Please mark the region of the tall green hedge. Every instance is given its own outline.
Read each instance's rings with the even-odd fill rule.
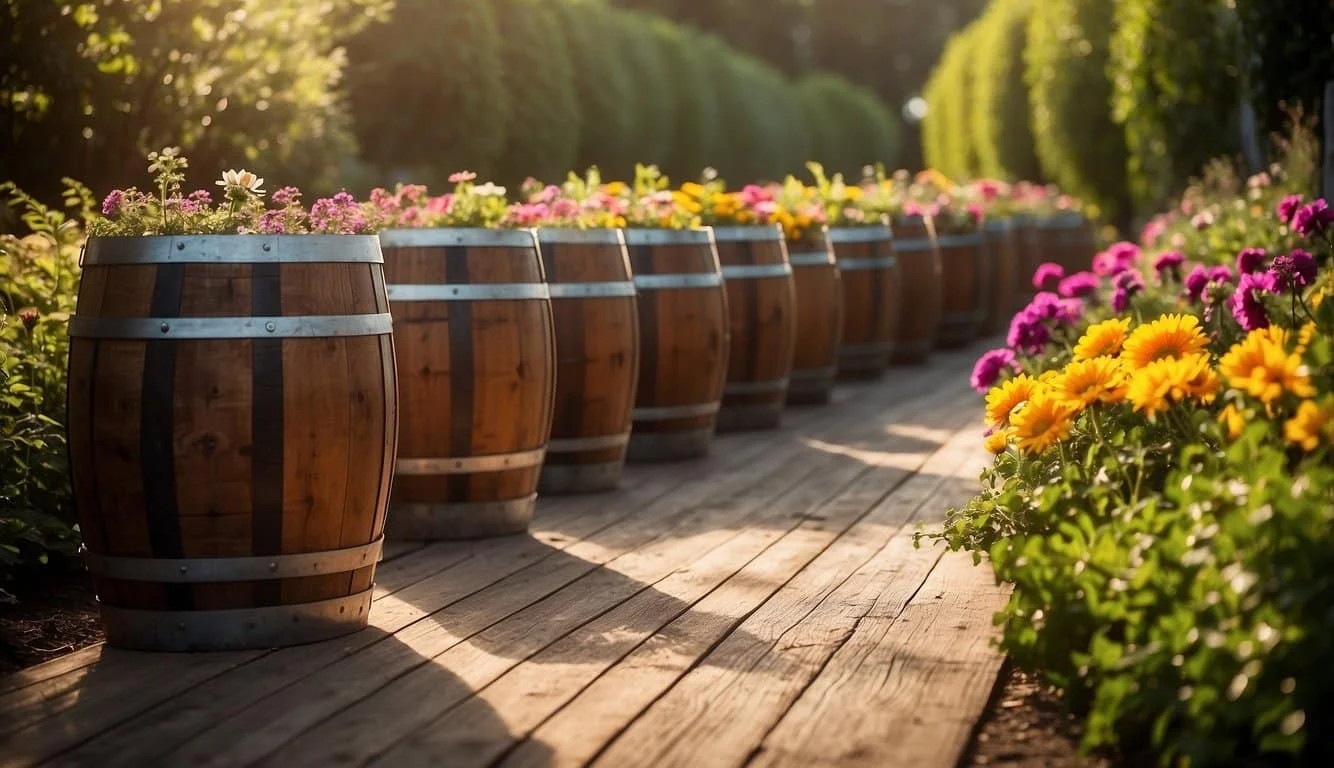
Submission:
[[[564,26],[556,19],[551,3],[540,0],[492,0],[501,39],[501,68],[511,107],[510,123],[505,146],[497,163],[495,176],[506,183],[516,184],[529,176],[545,179],[560,179],[575,167],[581,123],[568,44],[564,36]]]
[[[923,123],[923,151],[927,165],[955,179],[973,178],[979,175],[976,141],[972,130],[974,99],[972,61],[982,27],[974,23],[950,40],[939,65],[930,78],[924,95],[928,104],[928,111]]]
[[[1244,96],[1239,71],[1238,25],[1232,0],[1122,0],[1116,5],[1109,71],[1114,88],[1113,117],[1124,127],[1129,157],[1128,170],[1131,194],[1138,210],[1145,212],[1161,208],[1209,159],[1234,152],[1238,147],[1237,115]]]
[[[635,86],[630,74],[621,64],[618,48],[608,45],[607,41],[614,32],[610,15],[604,3],[597,0],[564,0],[550,4],[562,29],[571,62],[576,105],[582,119],[575,164],[580,168],[596,165],[609,169],[631,168],[636,160],[633,146],[627,139],[633,131],[635,116],[629,106]]]
[[[797,85],[797,94],[806,116],[810,137],[810,159],[818,161],[831,173],[838,171],[857,178],[864,166],[880,162],[892,168],[898,159],[900,151],[899,123],[885,106],[869,92],[828,73],[816,73],[803,78]]]
[[[675,104],[671,141],[661,166],[672,178],[693,179],[720,154],[719,135],[726,129],[722,123],[718,89],[712,76],[713,66],[701,49],[698,39],[679,26],[662,19],[654,19],[649,22],[658,42],[667,70],[672,73],[670,98]]]
[[[626,106],[634,118],[630,132],[619,139],[635,146],[635,161],[647,164],[663,164],[668,158],[672,145],[676,111],[673,82],[674,73],[670,71],[659,39],[649,24],[652,17],[638,12],[610,9],[612,34],[604,44],[614,47],[619,57],[618,65],[625,67],[633,84]],[[628,176],[634,171],[632,167],[606,169],[618,176]]]
[[[1128,210],[1126,169],[1128,159],[1124,132],[1111,118],[1112,85],[1107,75],[1110,43],[1113,32],[1113,6],[1105,0],[1045,0],[1035,5],[1030,21],[1025,62],[1037,154],[1044,175],[1069,192],[1096,205],[1107,218],[1115,219]]]
[[[347,91],[363,156],[393,180],[410,180],[440,185],[453,170],[468,169],[493,176],[511,125],[512,106],[502,71],[502,44],[491,0],[399,0],[388,21],[371,27],[348,42],[349,64]]]
[[[979,174],[993,178],[1038,180],[1042,178],[1034,146],[1027,88],[1024,81],[1023,51],[1027,41],[1028,19],[1034,5],[1033,0],[995,0],[981,18],[976,49],[970,59],[975,103],[970,122],[976,143]]]

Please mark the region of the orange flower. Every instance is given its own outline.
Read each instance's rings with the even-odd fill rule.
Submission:
[[[1144,368],[1154,361],[1165,359],[1180,359],[1201,351],[1208,345],[1208,338],[1201,329],[1198,318],[1192,315],[1169,314],[1136,328],[1125,341],[1121,356],[1132,370]]]
[[[1066,401],[1060,400],[1045,391],[1038,391],[1011,415],[1014,440],[1021,451],[1033,454],[1041,453],[1068,435],[1076,406]]]
[[[1080,361],[1104,356],[1114,357],[1120,353],[1129,331],[1130,318],[1112,318],[1090,326],[1076,344],[1073,352],[1075,360]]]
[[[1010,415],[1015,407],[1029,399],[1038,383],[1026,374],[1020,374],[991,389],[986,396],[986,423],[990,426],[1003,428],[1010,425]]]
[[[1127,377],[1120,363],[1113,358],[1104,356],[1071,362],[1050,384],[1053,393],[1062,399],[1076,404],[1081,409],[1097,402],[1114,403],[1124,400],[1127,388]]]

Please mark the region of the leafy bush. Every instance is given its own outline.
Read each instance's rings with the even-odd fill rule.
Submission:
[[[971,60],[975,53],[981,28],[975,22],[948,42],[940,63],[928,81],[925,94],[929,110],[923,122],[923,150],[928,167],[935,168],[950,177],[960,180],[979,176],[979,165],[972,126],[975,100]]]
[[[564,37],[562,24],[557,21],[551,3],[540,0],[494,0],[492,5],[498,21],[501,44],[501,69],[511,109],[509,124],[504,132],[507,140],[496,166],[496,175],[503,183],[516,184],[531,176],[542,178],[561,178],[575,166],[581,122],[574,85],[568,40]]]
[[[736,138],[742,142],[743,153],[737,160],[740,177],[754,180],[777,179],[806,160],[809,152],[809,138],[804,114],[789,84],[778,71],[751,56],[738,55],[732,63],[736,71],[738,92],[737,111],[727,130],[736,132]],[[853,121],[843,127],[848,131],[866,128],[857,115],[848,115]]]
[[[355,128],[365,158],[391,179],[443,186],[449,173],[464,167],[493,176],[506,143],[512,110],[502,71],[502,50],[497,23],[489,0],[399,0],[389,20],[374,25],[349,40],[348,94]]]
[[[1127,156],[1124,131],[1110,118],[1112,87],[1106,73],[1113,25],[1113,5],[1102,0],[1048,0],[1035,4],[1028,31],[1028,44],[1025,54],[1026,77],[1032,109],[1032,129],[1043,174],[1071,194],[1096,205],[1106,218],[1116,220],[1128,207],[1126,181]]]
[[[1028,20],[1034,4],[1033,0],[995,0],[980,20],[975,49],[970,59],[974,106],[970,122],[975,143],[979,173],[987,177],[1011,180],[1039,180],[1042,176],[1035,152],[1027,88],[1024,81],[1023,51],[1026,45]]]
[[[571,62],[576,104],[582,120],[576,159],[577,167],[600,166],[605,169],[632,169],[636,160],[635,148],[629,138],[632,134],[636,121],[631,102],[635,89],[630,73],[622,66],[618,49],[606,43],[612,34],[610,15],[603,3],[596,0],[564,0],[550,5],[563,32]]]
[[[657,38],[667,68],[671,73],[671,97],[676,105],[671,147],[661,167],[668,175],[686,179],[695,178],[721,155],[719,138],[726,129],[721,118],[722,110],[709,56],[716,55],[716,49],[704,52],[697,37],[681,27],[661,19],[649,21],[653,33]]]
[[[659,40],[650,26],[650,15],[610,8],[609,38],[601,43],[616,49],[620,65],[628,72],[632,88],[624,107],[632,115],[633,121],[630,132],[618,139],[632,147],[636,161],[651,164],[663,163],[667,160],[672,147],[677,105],[674,98],[673,74],[669,69]],[[606,169],[613,177],[627,177],[632,169],[615,167]]]
[[[1128,173],[1131,196],[1140,213],[1160,209],[1210,158],[1232,153],[1238,145],[1237,119],[1242,91],[1238,68],[1239,54],[1238,24],[1231,0],[1126,0],[1116,5],[1109,72],[1113,86],[1113,115],[1124,128],[1129,157]]]
[[[864,167],[878,163],[893,165],[899,157],[898,123],[886,107],[867,91],[827,73],[815,73],[804,78],[796,85],[799,102],[805,113],[811,136],[810,158],[820,163],[831,173],[843,173],[852,178],[859,178]]]

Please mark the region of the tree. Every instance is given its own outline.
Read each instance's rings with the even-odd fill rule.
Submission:
[[[981,26],[975,22],[949,41],[940,63],[928,81],[925,91],[928,110],[922,129],[923,152],[927,165],[955,179],[973,178],[980,174],[976,145],[972,131],[974,104],[972,58],[975,52]]]
[[[1042,178],[1035,151],[1031,125],[1029,100],[1024,77],[1023,51],[1026,45],[1028,21],[1033,5],[1032,0],[997,0],[988,9],[980,21],[976,50],[970,59],[974,99],[970,122],[974,136],[979,174],[994,178],[1016,180],[1038,180]]]

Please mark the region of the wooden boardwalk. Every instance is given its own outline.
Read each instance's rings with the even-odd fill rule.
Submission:
[[[682,465],[631,466],[621,492],[542,500],[532,535],[480,542],[390,547],[378,574],[370,629],[344,639],[277,651],[150,655],[93,647],[0,680],[0,765],[121,766],[655,766],[950,766],[956,763],[991,692],[1001,661],[990,620],[1005,598],[986,567],[973,567],[970,558],[912,546],[912,531],[972,494],[987,456],[980,446],[981,407],[966,382],[974,351],[936,355],[928,366],[894,368],[882,382],[839,387],[834,405],[790,411],[782,431],[720,437],[710,458]]]

